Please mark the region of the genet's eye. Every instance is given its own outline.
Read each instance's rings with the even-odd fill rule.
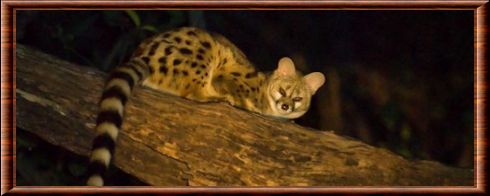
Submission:
[[[296,97],[292,99],[294,102],[298,102],[302,100],[304,98],[300,97]]]
[[[283,88],[279,88],[279,92],[284,98],[286,95],[286,93],[284,89]]]

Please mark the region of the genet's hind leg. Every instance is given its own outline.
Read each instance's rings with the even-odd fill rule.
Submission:
[[[239,92],[238,91],[239,87],[237,84],[237,82],[230,78],[222,77],[214,77],[212,81],[212,86],[215,90],[221,97],[220,99],[223,100],[223,99],[227,102],[234,106],[240,107],[244,104],[242,102],[243,100],[239,97],[241,96]]]
[[[199,102],[205,103],[216,102],[227,102],[227,99],[223,97],[217,96],[212,96],[208,94],[201,91],[197,91],[197,90],[193,92],[193,93],[185,95],[186,98],[189,99]]]

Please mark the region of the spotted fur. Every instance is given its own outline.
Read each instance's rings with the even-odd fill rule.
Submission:
[[[270,75],[257,71],[240,50],[223,36],[216,34],[212,34],[196,28],[184,27],[172,31],[161,33],[143,41],[136,50],[128,63],[115,69],[111,74],[105,86],[99,105],[100,110],[97,117],[96,126],[97,135],[93,142],[92,152],[90,158],[88,185],[93,186],[104,186],[103,176],[108,167],[113,156],[117,137],[122,125],[125,105],[135,85],[141,83],[146,86],[168,93],[201,102],[218,101],[224,101],[234,106],[265,115],[281,118],[290,119],[297,118],[303,115],[309,108],[311,97],[324,82],[324,75],[318,72],[312,73],[305,76],[295,70],[294,63],[288,58],[283,58],[279,61],[277,69]]]

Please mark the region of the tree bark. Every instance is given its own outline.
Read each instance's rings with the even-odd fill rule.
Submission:
[[[277,120],[234,108],[225,103],[200,103],[169,95],[142,87],[136,87],[132,96],[128,101],[124,123],[116,145],[116,152],[113,164],[128,173],[149,184],[169,186],[180,185],[205,186],[219,185],[256,186],[297,186],[378,185],[431,185],[474,185],[474,173],[472,169],[452,168],[436,162],[428,161],[407,160],[387,150],[370,146],[354,139],[338,136],[331,132],[314,130],[289,122]],[[16,59],[16,126],[35,134],[48,142],[87,157],[94,134],[93,130],[98,100],[101,95],[105,74],[88,67],[81,67],[35,50],[17,44]]]

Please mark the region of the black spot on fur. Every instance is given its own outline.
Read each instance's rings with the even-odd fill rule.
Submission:
[[[181,43],[182,39],[181,38],[177,36],[178,37],[174,37],[174,39],[177,43]]]
[[[140,47],[138,47],[133,54],[135,56],[139,56],[143,54],[144,50],[144,48]]]
[[[158,62],[162,64],[166,64],[167,59],[165,58],[167,57],[160,57],[158,61]]]
[[[205,50],[201,48],[199,48],[198,51],[198,53],[203,54],[205,53]]]
[[[180,65],[182,61],[179,59],[174,59],[173,64],[175,66],[179,65],[179,63]]]
[[[187,35],[192,36],[197,36],[197,34],[193,31],[189,31],[188,30]]]
[[[189,49],[185,48],[181,48],[180,50],[179,48],[180,53],[186,55],[191,55],[192,53],[193,52]]]
[[[152,44],[150,49],[149,54],[150,56],[154,55],[157,48],[158,48],[159,44],[160,43],[156,42]]]
[[[172,52],[172,48],[173,47],[169,46],[165,48],[165,55],[170,55]]]
[[[150,74],[153,74],[155,70],[154,69],[152,66],[149,66],[149,70]]]
[[[198,70],[194,73],[197,75],[198,75],[202,72],[199,70]]]
[[[140,58],[147,64],[148,64],[150,59],[148,58],[150,57],[145,57],[147,56]]]
[[[236,77],[242,76],[241,75],[241,74],[237,72],[231,72],[232,75]]]
[[[199,66],[203,69],[205,69],[207,67],[203,64],[202,64]]]
[[[194,68],[198,65],[197,64],[196,62],[192,62],[191,67]]]
[[[189,45],[190,46],[192,42],[189,40],[185,40],[186,45]]]
[[[204,42],[201,42],[202,46],[203,46],[208,49],[212,48],[211,47],[210,43],[206,41],[202,41]]]
[[[187,83],[186,87],[185,85],[185,89],[189,89],[190,85],[190,83]]]
[[[184,70],[183,72],[182,70],[182,74],[185,76],[188,76],[188,71]]]
[[[169,69],[165,66],[167,65],[162,65],[161,67],[160,65],[159,71],[164,74],[167,74],[168,70]]]
[[[197,54],[199,55],[196,55],[196,58],[199,60],[204,60],[203,56],[201,54]]]
[[[169,33],[165,33],[164,35],[163,33],[163,38],[167,38],[171,35]]]
[[[178,69],[174,69],[173,71],[174,75],[175,75],[179,74],[179,70]]]
[[[257,77],[258,73],[257,72],[251,72],[253,73],[248,73],[244,76],[248,79],[249,78]]]

